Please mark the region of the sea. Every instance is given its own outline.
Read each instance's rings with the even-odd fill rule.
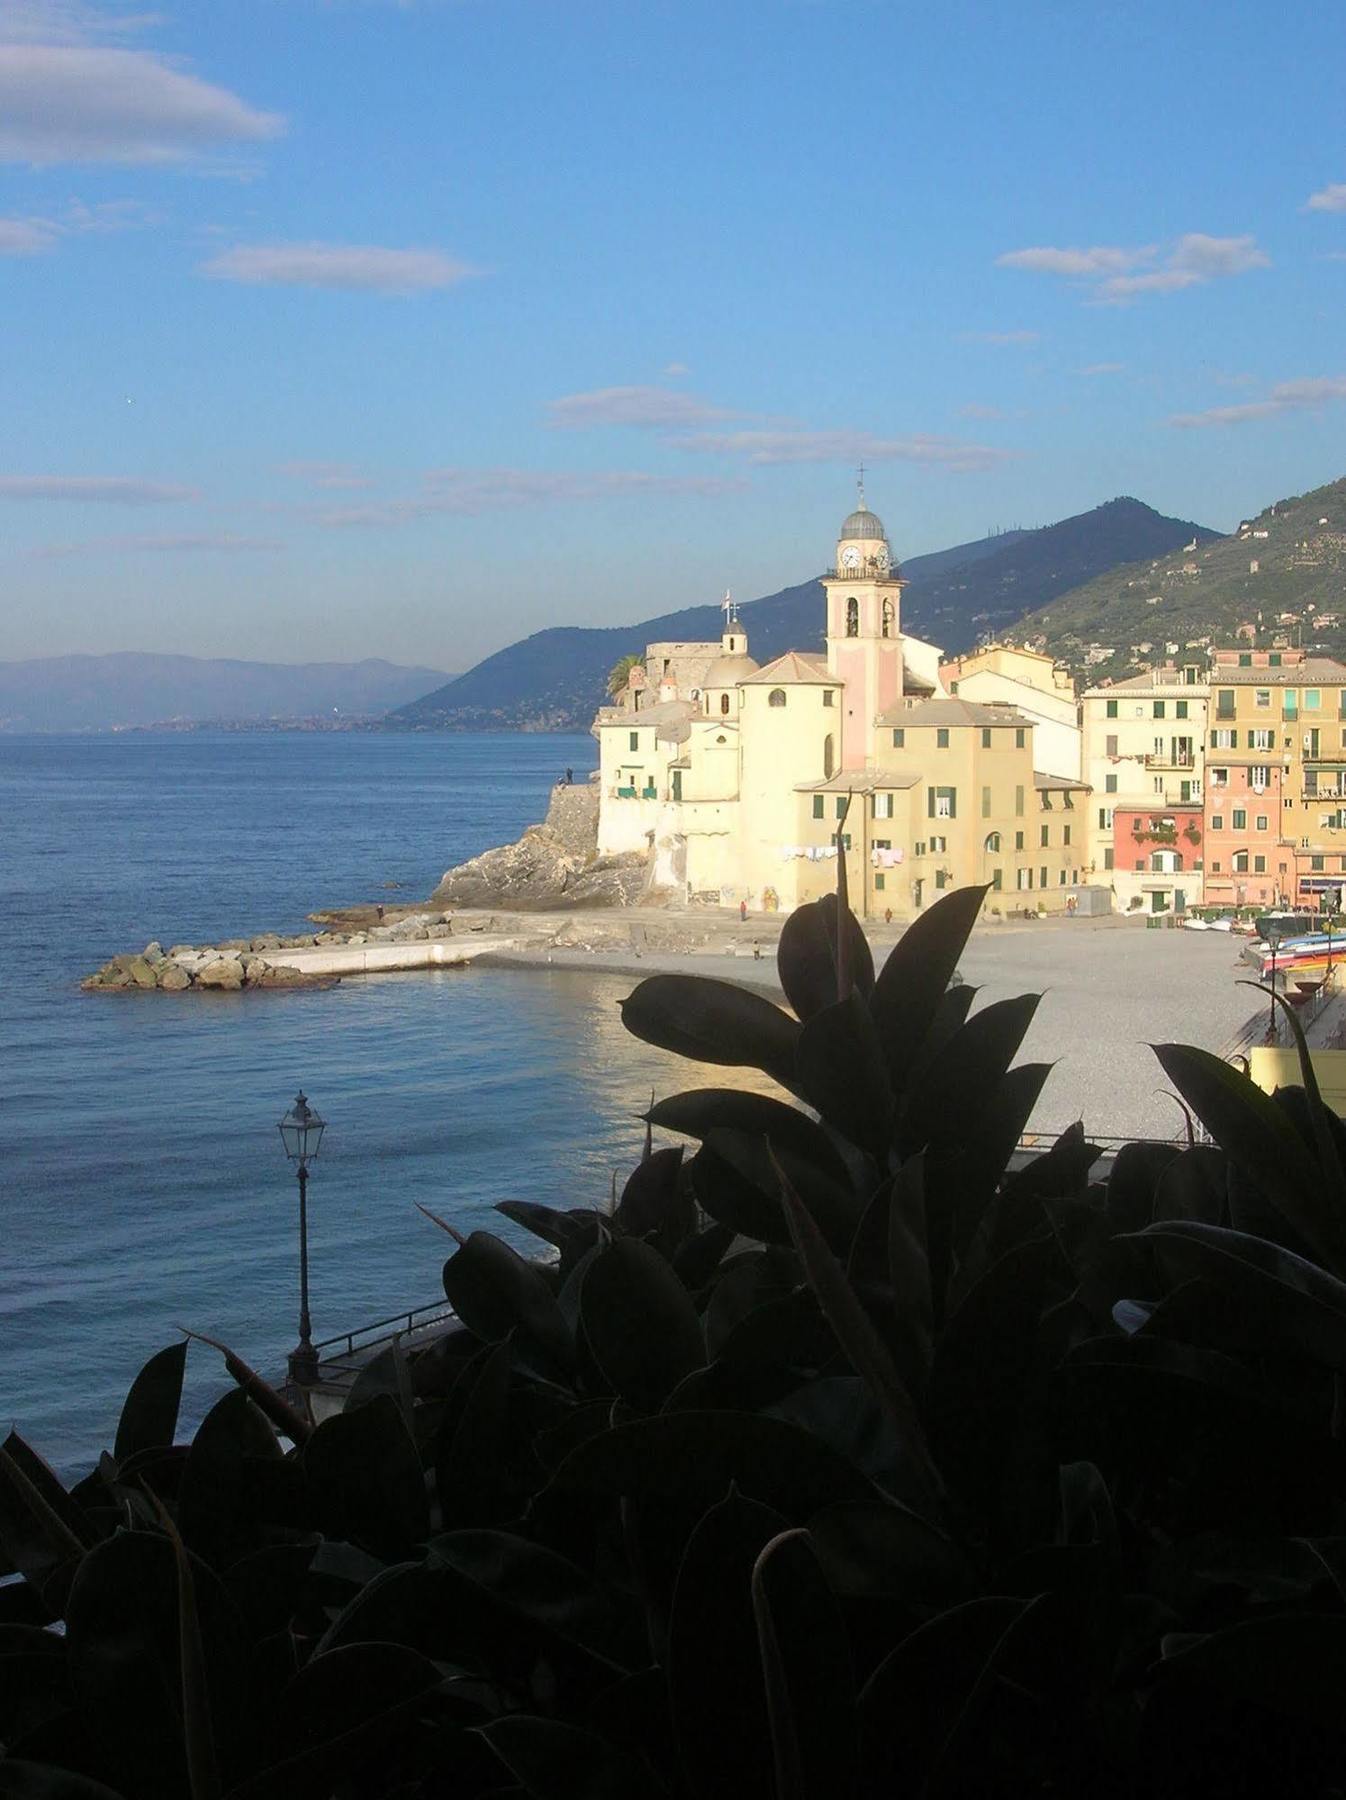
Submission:
[[[569,1206],[603,1203],[638,1159],[649,1095],[696,1084],[687,1067],[625,1034],[617,1007],[633,980],[566,971],[465,968],[358,978],[329,989],[231,994],[81,993],[79,981],[116,951],[304,928],[313,909],[379,899],[401,902],[429,895],[444,870],[543,818],[551,785],[568,768],[585,780],[597,754],[588,735],[131,732],[104,736],[0,737],[0,1415],[67,1477],[85,1472],[113,1439],[122,1397],[142,1362],[186,1327],[222,1340],[260,1371],[277,1376],[298,1335],[297,1185],[276,1125],[301,1087],[328,1124],[309,1186],[312,1334],[320,1340],[442,1297],[441,1269],[453,1243],[416,1208],[418,1202],[464,1231],[482,1227],[535,1246],[492,1209],[506,1198]],[[184,1429],[226,1388],[217,1353],[195,1344],[189,1356]]]

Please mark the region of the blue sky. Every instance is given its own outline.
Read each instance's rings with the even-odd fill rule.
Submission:
[[[292,660],[377,656],[453,669],[548,623],[619,623],[734,591],[745,599],[816,573],[851,502],[857,460],[899,558],[978,536],[991,526],[1046,523],[1122,493],[1226,530],[1254,506],[1346,474],[1346,147],[1341,100],[1346,12],[1259,4],[818,0],[220,0],[152,10],[78,0],[0,0],[0,658],[128,648]]]

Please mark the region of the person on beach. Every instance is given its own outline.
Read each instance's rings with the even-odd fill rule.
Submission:
[[[741,922],[746,923],[747,915],[747,905],[746,900],[740,900],[740,918]]]

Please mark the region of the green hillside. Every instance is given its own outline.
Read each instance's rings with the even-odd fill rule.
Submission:
[[[1257,647],[1311,647],[1346,656],[1346,478],[1305,494],[1277,501],[1229,536],[1109,570],[1022,618],[1010,635],[1016,642],[1047,650],[1093,680],[1122,677],[1171,652],[1233,643],[1241,624],[1255,626]]]

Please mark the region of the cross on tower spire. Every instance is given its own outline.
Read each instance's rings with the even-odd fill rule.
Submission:
[[[864,488],[864,479],[865,467],[862,461],[858,466],[857,475],[857,485],[860,510],[867,510],[866,506]]]

